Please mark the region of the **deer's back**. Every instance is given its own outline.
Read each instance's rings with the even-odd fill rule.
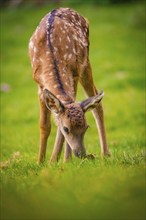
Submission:
[[[72,79],[79,76],[82,71],[88,60],[88,49],[89,45],[88,34],[88,25],[85,19],[76,12],[70,9],[66,8],[61,8],[52,11],[43,18],[32,36],[30,40],[29,46],[29,50],[33,71],[33,76],[35,80],[42,88],[46,86],[54,93],[56,88],[61,89],[67,90],[72,87]],[[54,92],[52,89],[52,84],[54,88]]]

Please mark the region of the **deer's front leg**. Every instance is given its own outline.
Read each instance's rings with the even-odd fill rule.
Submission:
[[[65,150],[64,155],[64,162],[66,162],[72,159],[72,151],[68,143],[66,142]]]
[[[40,163],[44,161],[45,160],[46,152],[47,140],[51,130],[51,125],[50,118],[51,112],[47,109],[45,104],[41,98],[40,99],[40,145],[39,149],[38,162]]]
[[[101,103],[98,104],[96,108],[92,110],[93,115],[95,119],[98,130],[100,142],[101,150],[101,152],[103,156],[107,155],[110,156],[110,151],[109,151],[106,137],[106,133],[104,123],[104,115],[103,108]],[[89,97],[97,95],[98,93],[95,86],[94,85],[92,75],[92,70],[90,64],[90,62],[85,69],[84,73],[80,79],[80,81],[84,89]]]
[[[54,162],[59,160],[61,153],[63,145],[64,139],[64,137],[62,133],[58,127],[56,138],[54,147],[51,157],[50,162]]]

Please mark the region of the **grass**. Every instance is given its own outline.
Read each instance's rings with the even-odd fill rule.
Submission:
[[[88,153],[94,153],[98,156],[95,161],[81,160],[75,158],[69,163],[63,165],[62,158],[58,164],[48,165],[48,161],[51,153],[55,137],[56,128],[53,121],[51,136],[48,142],[47,158],[46,163],[40,166],[36,163],[38,150],[39,136],[39,113],[37,93],[37,88],[35,84],[32,80],[30,63],[28,57],[28,41],[33,31],[42,17],[54,7],[48,5],[40,8],[29,6],[17,9],[2,9],[1,15],[1,125],[1,219],[51,219],[49,220],[58,219],[87,219],[136,220],[145,219],[145,166],[144,162],[145,156],[145,102],[144,83],[145,79],[144,72],[145,65],[144,48],[145,31],[144,18],[144,9],[142,1],[138,2],[140,3],[109,6],[99,6],[90,4],[86,5],[72,5],[72,7],[86,17],[87,17],[90,23],[90,58],[92,66],[95,83],[99,89],[104,89],[105,95],[103,102],[105,113],[105,118],[109,147],[111,151],[111,158],[102,159],[100,156],[100,150],[98,137],[96,127],[91,112],[87,113],[87,118],[90,128],[86,134],[85,139],[86,148]],[[83,90],[79,86],[78,101],[85,98]],[[4,83],[9,87],[3,89]]]

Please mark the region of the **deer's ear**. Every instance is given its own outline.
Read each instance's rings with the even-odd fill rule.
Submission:
[[[87,99],[81,102],[80,104],[84,112],[91,110],[97,106],[100,102],[102,99],[104,95],[104,93],[102,90],[100,93],[95,96],[91,97],[90,97]]]
[[[43,93],[46,106],[49,110],[57,114],[62,113],[64,110],[64,106],[58,98],[47,89],[44,89]]]

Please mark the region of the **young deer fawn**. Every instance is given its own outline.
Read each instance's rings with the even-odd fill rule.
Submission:
[[[66,143],[64,157],[64,162],[71,158],[72,151],[76,157],[86,157],[86,152],[83,141],[84,135],[88,127],[85,117],[85,111],[92,110],[98,129],[102,154],[103,156],[110,154],[108,149],[104,124],[104,119],[101,101],[104,95],[103,91],[99,93],[94,86],[89,58],[89,33],[88,24],[86,20],[76,12],[74,10],[67,8],[60,8],[52,11],[44,17],[30,39],[29,46],[29,53],[31,61],[34,79],[38,85],[40,104],[40,145],[38,158],[38,162],[42,162],[45,160],[47,140],[50,134],[51,128],[51,124],[50,120],[51,112],[53,113],[58,128],[54,148],[50,161],[54,161],[58,160],[62,150],[64,139]],[[79,103],[75,102],[78,81],[80,82],[88,96],[86,100]]]

